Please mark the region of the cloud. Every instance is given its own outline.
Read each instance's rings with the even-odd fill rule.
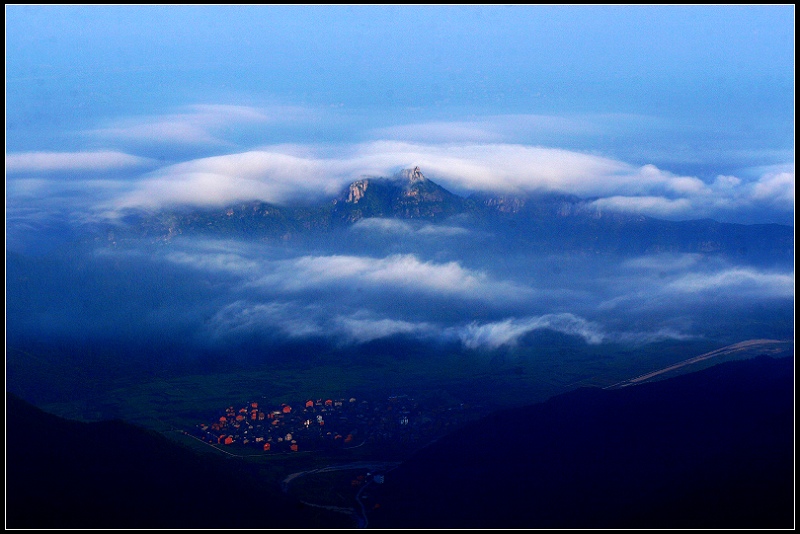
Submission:
[[[375,217],[373,218],[365,218],[359,220],[350,227],[351,231],[376,232],[391,234],[412,235],[416,230],[411,223],[401,220]]]
[[[246,199],[281,204],[300,201],[311,202],[335,196],[350,182],[368,176],[391,176],[401,169],[419,165],[426,176],[454,192],[465,195],[476,191],[521,194],[541,192],[565,193],[593,199],[592,208],[676,219],[709,217],[734,221],[738,215],[752,221],[761,211],[768,220],[784,220],[794,207],[794,165],[766,167],[756,178],[721,173],[712,181],[673,173],[650,164],[636,165],[614,158],[581,151],[508,142],[521,137],[512,132],[539,128],[550,131],[598,131],[601,124],[614,123],[613,117],[566,117],[527,115],[492,116],[468,121],[436,121],[372,131],[385,138],[353,144],[326,145],[280,144],[227,154],[193,159],[157,169],[129,180],[129,189],[118,193],[109,201],[98,201],[97,209],[115,217],[124,209],[159,209],[172,206],[221,206]],[[104,140],[126,139],[220,145],[241,137],[242,126],[304,122],[317,113],[301,107],[282,106],[262,107],[219,105],[195,105],[173,114],[128,119],[92,133]],[[120,151],[63,153],[45,152],[10,154],[7,158],[7,173],[67,170],[99,170],[134,169],[153,162]],[[647,120],[639,116],[617,119],[625,124]],[[412,130],[437,134],[413,136]]]
[[[644,256],[627,260],[622,263],[622,267],[651,271],[656,271],[660,273],[667,273],[675,271],[683,271],[697,266],[704,257],[699,254],[688,253],[684,254],[676,254],[664,253],[659,254]]]
[[[549,330],[583,339],[586,343],[595,345],[608,342],[641,345],[669,340],[686,340],[696,337],[667,327],[648,332],[604,332],[600,325],[570,313],[550,314],[533,317],[511,318],[496,322],[484,323],[473,322],[465,325],[445,326],[430,322],[401,320],[380,316],[365,310],[349,313],[331,314],[321,307],[293,302],[278,302],[256,303],[239,300],[221,308],[208,323],[212,337],[218,339],[235,338],[244,334],[255,334],[269,337],[277,334],[283,338],[298,339],[316,337],[326,338],[339,344],[361,344],[398,335],[407,335],[422,340],[457,341],[470,350],[484,349],[491,350],[518,345],[523,336],[537,330]]]
[[[73,195],[80,194],[90,203],[96,200],[98,196],[104,193],[108,195],[118,194],[128,188],[128,184],[124,180],[104,179],[72,179],[68,180],[47,178],[18,178],[7,181],[7,194],[9,198],[27,197],[32,198],[53,198],[60,194],[68,193]]]
[[[346,344],[359,344],[400,334],[405,334],[428,338],[437,335],[439,329],[430,323],[406,321],[376,316],[370,312],[362,311],[346,314],[336,314],[326,313],[324,309],[318,306],[289,301],[285,302],[275,301],[263,303],[255,303],[243,300],[239,300],[225,306],[216,313],[208,323],[212,337],[219,339],[234,337],[245,333],[269,336],[277,334],[283,337],[295,339],[314,337],[322,337]]]
[[[672,328],[660,328],[654,331],[612,332],[606,332],[599,324],[570,313],[560,313],[532,317],[512,318],[501,321],[483,324],[473,323],[465,326],[448,329],[448,334],[457,337],[466,348],[475,349],[483,348],[493,350],[506,346],[514,346],[528,333],[539,330],[549,330],[581,338],[588,344],[619,343],[641,345],[670,340],[685,340],[697,337],[680,332]]]
[[[794,205],[795,177],[793,168],[791,171],[764,173],[753,186],[753,198],[760,200],[766,200],[773,203],[784,205],[788,207]]]
[[[759,270],[751,267],[731,266],[722,261],[710,259],[701,255],[666,255],[659,255],[627,261],[623,264],[623,268],[643,271],[642,276],[630,276],[623,272],[614,277],[605,279],[604,284],[615,295],[598,303],[597,309],[605,311],[615,310],[624,311],[636,310],[640,313],[651,313],[656,310],[663,312],[668,309],[683,310],[690,314],[690,309],[699,306],[720,306],[720,301],[724,301],[723,309],[742,303],[766,299],[785,299],[794,297],[794,273],[768,270]]]
[[[343,187],[343,178],[328,177],[322,161],[275,152],[252,151],[243,153],[198,159],[160,169],[139,181],[134,190],[118,198],[112,203],[103,207],[114,211],[127,208],[159,208],[171,205],[218,206],[239,200],[258,200],[275,203],[281,203],[302,196],[318,197],[333,194]]]
[[[407,254],[377,258],[341,255],[323,256],[307,256],[274,262],[267,268],[269,272],[253,281],[254,286],[278,289],[284,291],[301,291],[311,288],[338,285],[344,290],[355,291],[363,287],[378,289],[392,289],[412,292],[481,300],[517,300],[531,297],[532,290],[509,282],[493,280],[486,273],[463,268],[458,262],[438,263],[421,261],[415,255]]]
[[[143,141],[141,140],[186,144],[220,144],[224,142],[210,133],[208,127],[202,124],[197,124],[184,118],[179,117],[171,119],[167,118],[94,130],[90,133],[101,138]]]
[[[706,184],[697,178],[673,176],[646,165],[639,174],[649,186],[642,189],[661,193],[657,195],[644,194],[604,196],[590,203],[589,207],[600,210],[607,210],[643,214],[656,217],[693,219],[709,217],[725,220],[734,220],[743,216],[748,221],[770,213],[782,220],[794,212],[794,167],[780,166],[780,170],[766,171],[754,180],[748,180],[730,175],[718,175],[712,183]]]
[[[734,209],[739,209],[749,206],[764,206],[793,211],[794,205],[794,195],[795,173],[793,164],[785,164],[751,169],[756,173],[755,178],[740,178],[736,176],[724,175],[718,175],[711,187],[713,195],[709,199],[712,206]]]
[[[173,204],[220,205],[237,200],[248,199],[279,203],[308,196],[317,197],[338,193],[347,183],[364,176],[391,176],[402,168],[418,165],[431,177],[445,186],[463,192],[476,190],[515,192],[538,191],[567,191],[577,194],[595,194],[634,189],[645,190],[655,182],[659,185],[668,182],[669,176],[650,172],[649,184],[638,176],[634,167],[611,159],[558,149],[512,145],[414,145],[406,143],[381,141],[344,148],[338,157],[322,157],[309,154],[299,155],[297,150],[278,146],[261,150],[199,159],[163,168],[142,178],[131,193],[123,196],[114,203],[116,208],[146,207],[150,208]]]
[[[629,212],[643,214],[660,217],[690,216],[692,206],[689,199],[670,199],[662,197],[648,196],[614,196],[596,200],[589,203],[588,207],[602,212],[607,211]]]
[[[379,318],[361,317],[365,314],[359,314],[351,316],[335,318],[334,324],[337,328],[350,342],[363,343],[400,334],[413,335],[417,337],[432,337],[438,332],[437,327],[429,323],[421,322],[414,322],[385,318]]]
[[[437,224],[414,225],[409,222],[397,219],[391,219],[374,217],[361,219],[355,223],[350,227],[351,231],[403,235],[426,236],[436,238],[462,236],[473,233],[468,229],[456,226]]]
[[[114,122],[110,126],[87,131],[93,137],[109,140],[136,141],[179,144],[225,145],[231,143],[223,137],[229,129],[238,125],[295,121],[301,118],[307,118],[310,112],[305,108],[294,106],[253,107],[237,105],[198,104],[188,106],[178,113],[130,118]]]
[[[715,180],[712,186],[714,189],[721,190],[731,190],[737,187],[741,184],[742,180],[735,176],[722,175],[718,175]]]
[[[616,333],[610,336],[615,342],[619,342],[627,344],[642,345],[667,341],[683,341],[698,338],[695,335],[683,333],[671,328],[661,328],[652,332],[628,332]]]
[[[417,144],[387,141],[377,141],[359,146],[357,153],[352,159],[355,167],[362,169],[363,174],[385,175],[401,167],[420,166],[425,174],[445,186],[458,191],[494,191],[517,192],[543,190],[573,189],[576,193],[594,191],[602,181],[604,189],[620,186],[623,172],[631,172],[632,166],[611,159],[560,149],[504,144]]]
[[[651,164],[639,165],[595,153],[517,142],[521,140],[563,142],[571,135],[588,136],[616,135],[644,128],[675,129],[675,125],[652,117],[619,114],[563,116],[527,114],[488,115],[464,120],[437,120],[379,128],[366,132],[367,142],[332,144],[275,144],[233,153],[192,159],[163,167],[129,180],[129,187],[109,200],[97,199],[97,209],[112,217],[127,209],[158,209],[174,206],[221,206],[245,199],[280,204],[301,201],[312,202],[338,194],[348,183],[366,176],[391,176],[404,167],[420,166],[427,177],[463,196],[475,191],[520,194],[543,192],[565,193],[593,199],[592,208],[671,218],[734,218],[742,212],[752,219],[760,210],[771,211],[779,221],[794,209],[794,165],[764,167],[757,178],[720,174],[711,182],[692,176],[675,174]],[[174,113],[126,118],[88,132],[100,142],[136,141],[193,145],[217,150],[265,137],[245,128],[286,127],[336,120],[349,125],[352,117],[326,114],[322,110],[282,105],[262,106],[199,104],[183,107]],[[155,162],[116,150],[77,152],[37,152],[7,155],[7,173],[136,169]]]
[[[221,308],[209,321],[211,334],[217,338],[224,338],[245,333],[252,333],[273,334],[277,332],[286,337],[293,338],[303,338],[322,335],[327,332],[319,320],[315,316],[315,307],[279,302],[255,303],[239,300]]]
[[[85,152],[35,152],[11,153],[6,155],[6,172],[11,174],[15,173],[74,172],[102,172],[146,166],[152,164],[151,160],[116,151],[87,151]]]
[[[173,263],[189,266],[195,269],[216,272],[223,272],[243,276],[248,273],[256,272],[262,266],[259,262],[243,257],[242,255],[231,252],[208,252],[201,254],[194,254],[183,251],[175,251],[167,255],[167,260]]]
[[[422,123],[396,126],[376,129],[371,132],[372,136],[383,139],[404,140],[415,142],[501,142],[506,137],[492,124],[485,121],[433,121]]]
[[[282,203],[300,198],[330,196],[339,192],[347,183],[365,176],[390,176],[405,167],[420,166],[428,177],[450,189],[465,194],[472,191],[520,193],[543,191],[560,192],[589,197],[599,197],[597,208],[634,211],[656,215],[692,215],[695,210],[710,210],[720,203],[719,199],[747,195],[746,184],[738,184],[735,177],[718,178],[711,186],[695,177],[675,175],[651,165],[638,167],[609,158],[562,149],[508,144],[417,144],[395,141],[376,141],[357,145],[325,149],[326,157],[312,147],[274,146],[247,152],[198,159],[163,168],[142,178],[131,193],[116,200],[116,207],[154,207],[173,204],[219,205],[243,199]],[[764,177],[754,189],[757,198],[766,198],[777,193],[779,199],[793,197],[789,189],[794,177],[780,173]]]
[[[669,283],[668,288],[674,291],[685,293],[701,293],[722,292],[739,297],[746,296],[781,297],[794,297],[794,273],[764,272],[748,268],[736,267],[720,271],[709,273],[689,273]]]
[[[522,336],[536,330],[547,329],[570,335],[581,337],[589,344],[600,344],[606,337],[601,331],[598,325],[570,313],[561,314],[549,314],[537,317],[517,318],[512,318],[497,322],[482,324],[472,323],[464,327],[457,328],[452,331],[467,348],[474,349],[481,348],[496,349],[502,346],[514,346]]]
[[[325,288],[352,294],[365,290],[373,291],[363,296],[368,301],[377,291],[394,291],[481,301],[518,302],[531,298],[535,293],[531,288],[507,281],[494,279],[485,272],[466,268],[456,261],[441,263],[420,260],[415,254],[398,254],[382,257],[343,255],[308,255],[278,260],[271,249],[249,248],[242,243],[225,241],[195,240],[180,250],[171,250],[162,257],[168,262],[202,271],[236,276],[236,286],[251,291],[255,288],[268,292],[297,293]]]
[[[449,237],[462,236],[473,233],[470,230],[457,226],[439,225],[425,224],[416,231],[417,235],[431,236],[439,238],[444,237]]]
[[[644,123],[653,124],[660,122],[651,117],[627,114],[589,114],[565,116],[534,114],[503,114],[486,116],[465,120],[455,120],[425,121],[379,128],[368,132],[373,138],[405,141],[415,143],[490,143],[517,142],[521,139],[563,139],[612,133],[619,133],[621,129]]]

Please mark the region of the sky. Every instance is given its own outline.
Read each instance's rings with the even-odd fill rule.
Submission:
[[[84,219],[113,218],[128,209],[220,205],[245,198],[281,203],[330,197],[344,185],[364,175],[386,175],[419,164],[426,176],[459,194],[490,190],[518,193],[556,191],[592,198],[600,207],[677,220],[707,218],[730,222],[794,224],[794,6],[75,6],[6,5],[6,180],[7,224],[11,229],[63,213]]]
[[[48,356],[37,359],[12,351],[10,367],[33,365],[31,380],[11,376],[11,390],[30,385],[46,396],[59,375],[34,366],[88,343],[111,343],[152,370],[158,358],[209,352],[221,360],[249,351],[259,359],[280,353],[275,344],[321,340],[341,349],[402,336],[428,343],[491,351],[523,346],[539,331],[556,332],[592,347],[692,341],[732,343],[752,338],[785,338],[793,335],[794,275],[792,254],[782,249],[794,225],[794,6],[58,6],[6,5],[6,325],[10,344],[52,343]],[[744,242],[732,255],[653,249],[639,256],[593,254],[531,247],[523,228],[481,225],[462,216],[438,222],[381,218],[362,219],[326,240],[271,242],[232,235],[180,235],[167,242],[114,236],[130,212],[222,207],[253,199],[285,206],[333,199],[350,183],[365,176],[387,176],[416,165],[430,179],[459,195],[483,192],[514,194],[556,193],[579,196],[600,214],[617,211],[677,221],[705,219],[744,224],[778,223],[787,226],[738,229],[738,236],[762,236],[776,247]],[[123,374],[118,360],[106,362],[111,372]]]

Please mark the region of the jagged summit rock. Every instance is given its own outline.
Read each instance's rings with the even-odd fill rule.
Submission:
[[[404,169],[399,173],[399,177],[404,179],[411,183],[422,182],[426,181],[425,177],[420,170],[419,166],[416,166],[412,169]]]
[[[407,168],[400,171],[391,178],[364,177],[351,183],[344,192],[343,196],[346,203],[357,204],[367,194],[367,190],[375,180],[380,181],[399,182],[408,190],[418,184],[422,184],[428,181],[421,171],[418,165],[413,168]]]
[[[334,216],[349,222],[354,222],[362,218],[373,217],[424,218],[439,218],[463,212],[465,208],[463,199],[452,193],[425,177],[418,166],[404,169],[389,177],[363,177],[347,186],[334,203]]]
[[[345,202],[354,204],[359,202],[365,195],[370,182],[370,179],[363,179],[351,183],[346,192],[346,197]]]

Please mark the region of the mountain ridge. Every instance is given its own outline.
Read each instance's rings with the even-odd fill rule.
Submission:
[[[793,259],[794,237],[793,227],[779,224],[743,224],[719,222],[712,219],[673,221],[624,212],[594,209],[590,200],[573,195],[548,192],[521,194],[479,192],[462,198],[424,176],[419,167],[403,170],[391,177],[362,177],[343,188],[334,198],[311,205],[278,205],[260,201],[243,201],[216,208],[172,208],[150,213],[129,211],[121,220],[122,225],[96,230],[118,238],[147,238],[167,242],[177,236],[195,234],[248,238],[270,241],[291,241],[318,234],[329,234],[345,230],[363,219],[385,218],[411,222],[418,221],[433,224],[447,224],[454,220],[460,225],[494,234],[510,236],[518,245],[534,247],[544,251],[574,251],[636,255],[656,253],[688,253],[723,254],[760,261],[767,257],[785,261]]]

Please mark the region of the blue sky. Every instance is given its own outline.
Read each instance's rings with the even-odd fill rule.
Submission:
[[[125,209],[189,205],[219,205],[249,197],[278,203],[333,194],[344,184],[365,174],[387,174],[405,166],[420,165],[427,176],[464,195],[476,190],[559,191],[595,198],[602,207],[673,219],[712,217],[723,221],[794,223],[794,6],[764,6],[192,6],[6,6],[6,174],[7,224],[63,209],[87,217],[113,217]]]

